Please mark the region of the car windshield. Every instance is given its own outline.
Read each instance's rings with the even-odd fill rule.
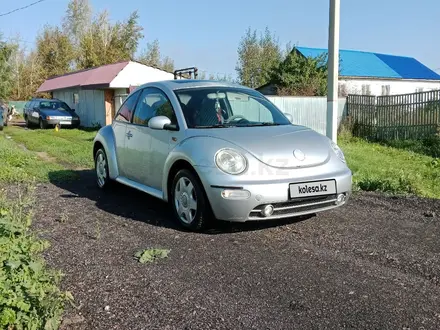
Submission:
[[[45,109],[58,110],[62,110],[71,111],[70,107],[65,103],[64,102],[56,101],[41,101],[40,104],[39,108],[43,110]]]
[[[176,90],[175,93],[180,103],[188,128],[213,128],[236,127],[267,126],[290,125],[289,120],[270,102],[256,92],[241,88],[225,87],[207,87],[205,88],[195,88]]]

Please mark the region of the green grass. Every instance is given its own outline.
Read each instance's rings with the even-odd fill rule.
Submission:
[[[438,159],[428,156],[419,154],[412,151],[395,148],[375,143],[370,143],[357,138],[341,137],[338,142],[346,157],[349,166],[353,172],[353,181],[356,188],[366,191],[378,191],[396,194],[413,194],[424,197],[440,198],[440,163]]]
[[[426,138],[419,140],[398,140],[386,141],[382,142],[383,145],[387,145],[395,148],[402,149],[415,152],[416,153],[427,155],[432,157],[439,158],[440,156],[440,137],[436,136]]]
[[[46,162],[41,159],[32,152],[21,149],[12,141],[7,139],[4,134],[0,134],[0,183],[7,183],[34,182],[45,182],[49,181],[49,175],[51,175],[51,179],[62,180],[75,178],[77,176],[72,172],[62,170],[66,169],[61,165],[54,163]],[[62,175],[56,173],[63,173]]]
[[[41,254],[48,246],[47,242],[41,240],[30,232],[31,218],[30,210],[32,205],[32,199],[27,195],[19,194],[18,198],[12,202],[7,202],[4,196],[0,196],[0,329],[41,329],[54,330],[59,328],[65,302],[74,300],[70,292],[63,292],[59,290],[60,273],[48,268]]]
[[[87,131],[76,129],[62,129],[57,132],[53,129],[42,130],[38,129],[32,130],[26,130],[16,127],[6,127],[5,134],[10,135],[15,142],[25,145],[28,150],[39,152],[45,152],[50,156],[56,158],[59,162],[66,163],[74,167],[89,168],[93,168],[92,147],[92,143],[97,131]]]

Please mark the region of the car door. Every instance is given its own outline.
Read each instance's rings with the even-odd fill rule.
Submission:
[[[112,124],[115,140],[116,157],[117,159],[119,174],[120,176],[127,177],[128,164],[126,144],[129,138],[130,138],[130,134],[127,134],[127,124],[129,124],[132,118],[133,111],[136,105],[137,100],[140,94],[140,91],[136,91],[136,92],[128,96],[124,102],[119,109]]]
[[[34,124],[40,123],[39,122],[39,112],[37,108],[39,104],[39,101],[34,101],[36,100],[32,101],[29,107],[29,111],[28,116],[30,122]]]
[[[144,89],[138,103],[134,113],[133,120],[128,129],[133,135],[127,143],[127,148],[130,155],[128,158],[130,163],[130,179],[158,190],[162,190],[162,178],[164,165],[170,149],[170,146],[175,143],[172,138],[176,136],[177,132],[168,130],[161,130],[151,129],[148,125],[149,120],[155,116],[163,115],[169,117],[172,124],[178,125],[174,111],[168,98],[164,92],[157,88],[150,87]]]
[[[148,126],[149,119],[153,117],[154,113],[151,100],[149,96],[149,87],[142,90],[133,115],[131,123],[127,124],[127,133],[129,136],[126,141],[127,178],[141,184],[149,185],[150,160],[149,153],[151,145],[151,138],[150,129]]]

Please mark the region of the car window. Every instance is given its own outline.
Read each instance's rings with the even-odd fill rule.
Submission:
[[[164,93],[160,90],[156,88],[145,88],[142,92],[142,94],[137,105],[133,118],[133,123],[147,126],[150,119],[155,116],[164,116],[168,117],[171,121],[171,125],[177,125],[177,119],[173,108],[170,101]]]
[[[136,91],[136,92],[128,96],[127,98],[121,106],[115,118],[116,121],[129,122],[131,121],[131,116],[132,118],[133,111],[136,105],[137,99],[139,96],[141,91]]]
[[[243,127],[269,125],[291,125],[288,120],[275,105],[266,99],[258,92],[247,89],[231,87],[206,87],[202,88],[182,89],[174,92],[179,100],[181,108],[187,124],[189,128],[220,127]]]
[[[70,107],[64,102],[58,101],[53,101],[49,100],[47,101],[41,101],[39,104],[39,108],[43,110],[47,109],[54,110],[64,110],[71,111]]]
[[[139,125],[148,126],[148,121],[154,116],[155,112],[152,106],[155,102],[154,97],[151,92],[151,89],[147,88],[145,90],[144,88],[137,104],[133,117],[133,123]]]

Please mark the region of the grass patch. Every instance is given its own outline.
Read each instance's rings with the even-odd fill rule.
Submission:
[[[396,148],[415,152],[416,153],[427,155],[436,158],[440,158],[440,137],[436,136],[432,136],[419,140],[394,140],[382,142],[382,144],[390,146]]]
[[[41,254],[48,246],[47,242],[39,239],[30,232],[31,216],[30,212],[32,201],[28,196],[19,193],[18,198],[12,202],[7,202],[4,196],[0,196],[0,328],[5,329],[58,329],[64,308],[64,303],[74,299],[69,292],[62,292],[59,288],[59,282],[62,274],[47,267]]]
[[[96,134],[96,130],[87,131],[78,129],[62,129],[58,132],[53,129],[42,130],[38,129],[32,130],[26,130],[16,127],[7,127],[4,132],[9,135],[18,143],[25,145],[27,149],[37,152],[45,152],[50,156],[76,167],[89,168],[94,167],[92,153],[92,142]]]
[[[0,182],[5,183],[13,183],[32,182],[36,181],[41,182],[49,182],[49,173],[61,173],[50,178],[53,180],[66,180],[78,177],[73,172],[67,171],[61,171],[65,168],[58,164],[43,161],[32,152],[20,149],[17,147],[16,143],[5,138],[4,134],[0,134],[0,158],[1,162],[0,167]]]
[[[423,197],[440,198],[440,185],[438,185],[440,178],[440,164],[437,159],[429,156],[418,154],[412,151],[399,149],[375,143],[370,143],[358,138],[352,138],[345,136],[341,136],[338,143],[344,152],[349,166],[353,172],[353,176],[354,188],[367,191],[378,191],[396,194],[415,194]]]

